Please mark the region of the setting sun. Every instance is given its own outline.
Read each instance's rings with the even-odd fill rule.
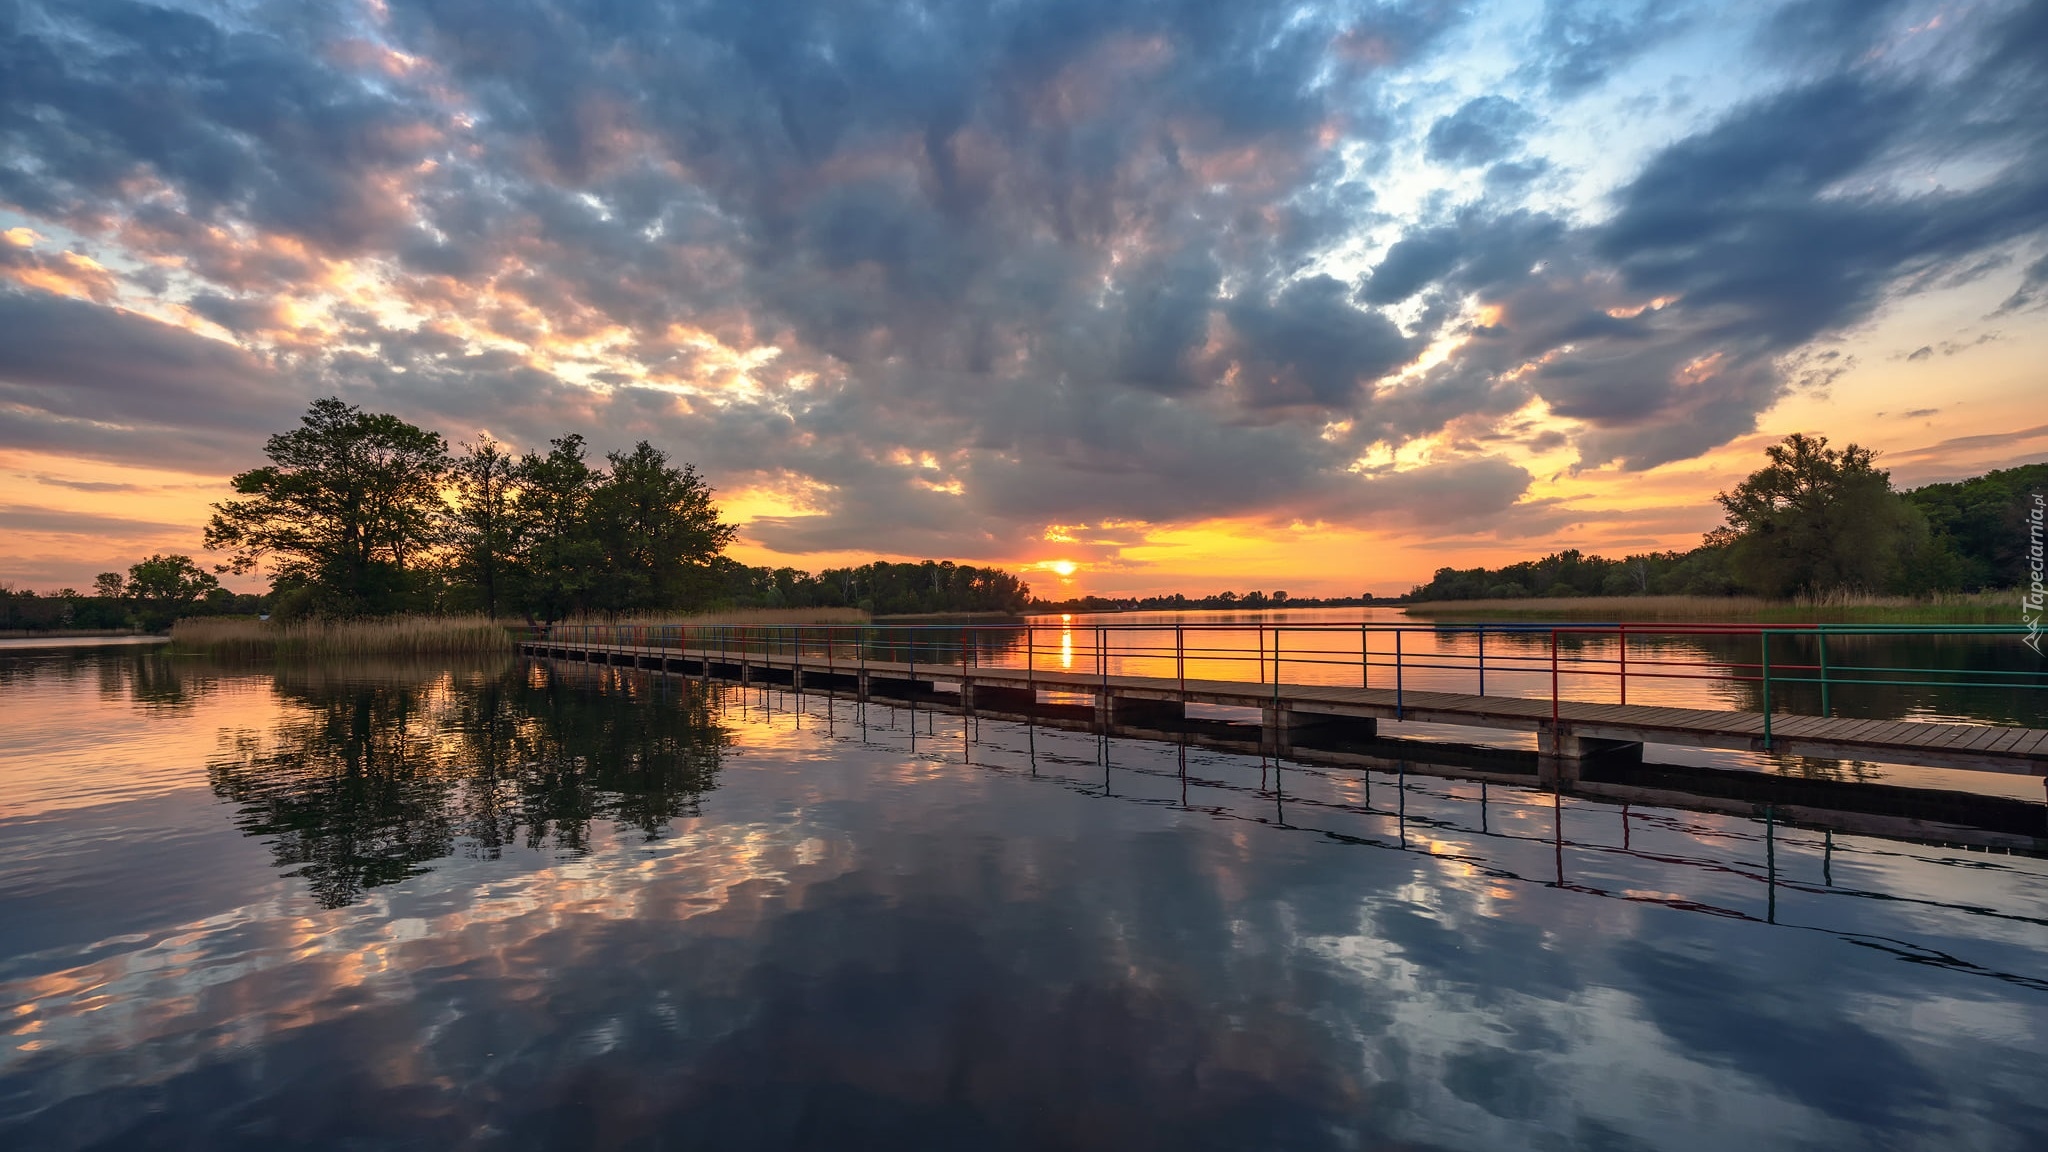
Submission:
[[[1076,572],[1078,567],[1074,562],[1065,560],[1047,562],[1041,566],[1063,577],[1070,577]]]

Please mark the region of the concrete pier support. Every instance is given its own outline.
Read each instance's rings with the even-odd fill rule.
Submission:
[[[1107,720],[1111,728],[1123,727],[1164,731],[1178,728],[1186,718],[1185,706],[1181,702],[1111,695],[1109,699]]]
[[[1261,707],[1260,748],[1268,754],[1286,754],[1298,748],[1326,748],[1374,740],[1378,733],[1378,721],[1372,718],[1336,715],[1296,709],[1283,704],[1268,704]]]
[[[1007,687],[970,682],[963,685],[964,702],[969,711],[987,711],[1017,714],[1025,714],[1032,711],[1036,702],[1036,693],[1030,689]]]
[[[1642,763],[1642,742],[1578,735],[1568,725],[1555,727],[1546,724],[1539,732],[1538,776],[1542,783],[1568,788],[1580,780],[1583,768],[1589,763]]]

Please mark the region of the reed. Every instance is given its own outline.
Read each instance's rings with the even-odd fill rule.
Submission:
[[[510,655],[514,650],[512,637],[503,624],[481,616],[411,617],[338,621],[314,620],[283,624],[244,618],[203,617],[179,620],[171,629],[172,651],[228,658],[440,658],[455,655]]]
[[[1891,597],[1839,591],[1818,596],[1779,600],[1750,597],[1683,596],[1591,597],[1423,602],[1404,606],[1406,615],[1432,618],[1510,620],[1623,621],[1735,621],[1761,623],[1928,624],[1996,624],[2020,622],[2016,591],[1935,594],[1931,597]]]
[[[652,612],[605,616],[594,615],[574,617],[564,622],[571,625],[793,625],[860,624],[870,622],[869,614],[857,608],[759,608],[737,609],[691,614]]]

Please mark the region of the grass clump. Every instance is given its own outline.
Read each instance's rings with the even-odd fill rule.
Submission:
[[[177,652],[232,658],[299,658],[344,659],[372,657],[435,658],[456,655],[508,655],[514,652],[513,638],[504,625],[482,616],[410,616],[367,620],[314,620],[280,623],[244,618],[201,617],[179,620],[171,630],[172,649]]]
[[[1732,621],[1761,623],[1920,624],[2018,624],[2018,594],[2010,590],[1973,593],[1939,593],[1929,597],[1900,597],[1841,592],[1783,600],[1743,597],[1669,595],[1524,599],[1428,601],[1404,606],[1408,616],[1455,619],[1597,621]]]

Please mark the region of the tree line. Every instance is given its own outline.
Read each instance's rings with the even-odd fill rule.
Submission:
[[[876,615],[979,613],[1017,613],[1030,604],[1030,587],[1016,575],[998,568],[958,564],[952,561],[891,562],[879,561],[855,567],[826,569],[816,575],[793,568],[748,567],[726,558],[717,566],[722,601],[736,606],[780,608],[841,607],[857,608]]]
[[[1055,601],[1039,599],[1031,602],[1031,608],[1038,611],[1083,612],[1138,611],[1249,610],[1366,606],[1383,603],[1369,591],[1355,597],[1299,597],[1280,589],[1269,594],[1262,590],[1253,590],[1242,593],[1228,590],[1194,598],[1182,593],[1158,594],[1144,597],[1087,595]]]
[[[205,547],[228,554],[222,571],[245,573],[269,566],[277,616],[369,616],[457,609],[554,620],[573,613],[688,608],[706,598],[713,587],[709,566],[735,534],[717,515],[710,486],[687,464],[677,467],[646,441],[593,467],[580,434],[553,439],[546,451],[516,456],[487,434],[452,453],[441,434],[330,398],[314,402],[297,429],[269,437],[264,452],[270,463],[232,477],[233,498],[216,505],[205,531]]]
[[[25,631],[162,629],[179,617],[197,615],[252,614],[261,610],[262,597],[222,589],[217,578],[186,556],[157,554],[133,564],[125,573],[114,571],[99,573],[89,594],[67,587],[45,595],[0,586],[0,630]]]
[[[2048,463],[2033,463],[1957,482],[1896,491],[1872,451],[1853,444],[1837,451],[1824,436],[1793,435],[1766,450],[1767,463],[1730,491],[1716,495],[1726,519],[1693,550],[1638,553],[1615,559],[1568,550],[1498,568],[1442,568],[1406,597],[1416,601],[1519,598],[1535,596],[1732,595],[1745,593],[1774,599],[1850,592],[1910,595],[2015,587],[2025,579],[2026,512],[2032,493],[2048,490]]]
[[[486,434],[452,451],[440,434],[330,398],[314,402],[297,429],[270,437],[264,451],[270,463],[232,477],[234,497],[213,506],[205,546],[227,554],[220,571],[247,573],[267,566],[272,578],[273,614],[283,618],[467,611],[550,622],[572,616],[698,610],[722,606],[855,607],[878,613],[1016,611],[1028,600],[1029,587],[1007,571],[941,562],[870,564],[813,574],[792,568],[749,567],[724,554],[736,530],[720,519],[713,488],[688,463],[678,465],[646,441],[595,462],[578,433],[552,439],[545,451],[515,454]]]

